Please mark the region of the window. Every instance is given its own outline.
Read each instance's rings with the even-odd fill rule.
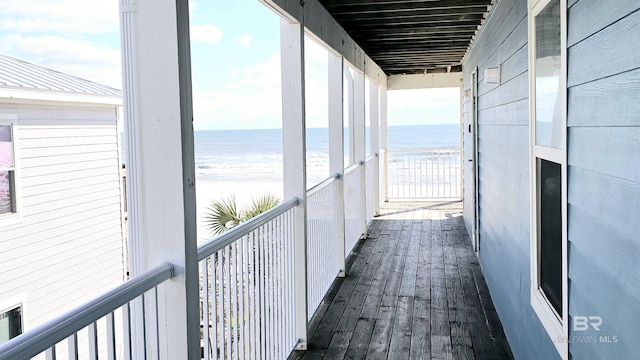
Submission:
[[[8,219],[13,219],[17,218],[18,210],[19,206],[17,182],[16,148],[15,133],[15,120],[4,115],[0,115],[0,226]]]
[[[4,343],[17,336],[23,333],[23,315],[22,306],[18,305],[8,309],[0,313],[0,344]]]
[[[567,341],[568,333],[567,250],[566,143],[566,0],[529,0],[529,40],[531,160],[531,302],[533,308],[563,359],[569,358]]]

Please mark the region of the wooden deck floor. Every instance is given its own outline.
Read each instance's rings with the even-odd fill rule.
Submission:
[[[336,280],[311,322],[309,348],[306,352],[292,352],[291,359],[511,359],[512,355],[490,297],[487,287],[463,224],[460,203],[398,203],[386,204],[381,216],[375,219],[369,229],[369,239],[359,242],[349,260],[347,277]]]

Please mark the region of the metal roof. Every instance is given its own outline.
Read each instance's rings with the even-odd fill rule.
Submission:
[[[435,72],[460,71],[461,60],[469,47],[475,33],[485,17],[492,0],[318,0],[345,30],[382,69],[387,75],[408,74],[419,74]]]
[[[45,91],[49,93],[57,93],[73,95],[94,96],[105,97],[121,96],[121,91],[117,89],[44,67],[5,55],[0,54],[0,88],[8,89]]]

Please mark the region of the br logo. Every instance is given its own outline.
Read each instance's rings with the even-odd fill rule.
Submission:
[[[599,316],[573,316],[573,331],[587,331],[591,327],[596,331],[600,331],[600,327],[603,322],[602,318]]]

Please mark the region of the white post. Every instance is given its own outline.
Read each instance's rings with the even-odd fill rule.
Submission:
[[[175,278],[159,287],[157,309],[158,323],[157,332],[160,354],[150,346],[145,350],[141,342],[135,342],[134,358],[145,352],[154,359],[200,359],[199,328],[199,301],[196,232],[195,182],[192,117],[188,0],[121,0],[121,21],[124,109],[128,147],[127,156],[127,184],[131,273],[135,276],[164,262],[171,262],[176,268]],[[148,335],[154,336],[157,328],[149,326],[146,330]],[[143,329],[137,329],[136,335],[141,334]]]
[[[369,103],[370,107],[370,150],[371,154],[375,154],[377,158],[374,162],[375,169],[374,174],[374,192],[373,196],[374,202],[374,216],[378,216],[380,209],[379,172],[379,127],[379,85],[372,81],[370,83],[370,92],[369,90],[370,99]]]
[[[460,200],[464,200],[464,146],[463,142],[464,130],[464,84],[461,84],[459,90],[460,108],[459,143],[460,155],[459,159],[460,169],[459,183],[457,188],[460,195]]]
[[[363,73],[355,70],[354,79],[354,120],[353,137],[355,162],[363,164],[366,159],[365,136],[365,78]],[[361,233],[364,239],[367,232],[366,225],[366,183],[364,166],[359,166],[360,190],[360,197],[359,201],[360,205],[360,216]]]
[[[384,149],[384,157],[385,158],[381,159],[383,165],[382,169],[383,175],[382,173],[383,182],[382,186],[383,196],[383,201],[389,201],[388,190],[388,132],[387,109],[387,89],[385,84],[381,84],[380,91],[380,148]]]
[[[285,199],[296,197],[301,201],[295,209],[294,254],[294,286],[295,332],[298,342],[296,349],[305,351],[307,347],[307,307],[306,258],[306,181],[305,126],[304,45],[304,28],[302,24],[290,22],[282,18],[280,27],[281,45],[282,106],[283,128],[284,191]]]
[[[343,85],[344,77],[343,57],[334,55],[330,51],[328,54],[328,102],[329,124],[329,164],[331,175],[340,174],[337,185],[336,208],[336,224],[338,240],[337,255],[339,269],[338,274],[339,277],[344,277],[346,273],[345,252],[345,215],[344,192],[344,117],[344,101],[343,103],[344,89]]]
[[[354,79],[349,70],[347,66],[343,62],[344,68],[343,68],[345,77],[346,75],[347,95],[347,109],[349,145],[349,166],[356,162],[355,152],[354,137],[355,126],[354,115]]]

